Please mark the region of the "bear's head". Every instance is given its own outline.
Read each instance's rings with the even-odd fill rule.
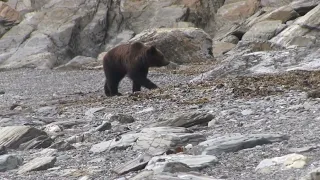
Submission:
[[[149,46],[146,52],[147,56],[147,60],[150,67],[158,67],[167,66],[170,62],[164,57],[163,53],[154,46],[150,46],[150,48]]]

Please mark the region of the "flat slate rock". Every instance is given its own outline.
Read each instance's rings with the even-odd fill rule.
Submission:
[[[187,127],[185,128],[191,127],[195,125],[203,124],[207,125],[209,121],[211,121],[214,117],[213,115],[209,113],[197,112],[190,112],[192,113],[188,113],[177,115],[177,117],[176,117],[160,123],[158,123],[154,126],[164,126],[183,127]]]
[[[280,142],[289,139],[289,137],[285,135],[275,134],[251,134],[247,135],[235,134],[230,134],[232,135],[227,135],[210,139],[206,141],[199,143],[200,144],[196,147],[203,150],[198,150],[204,155],[218,155],[224,152],[235,152],[244,149],[248,148],[252,148],[258,145],[268,144],[276,142]]]
[[[144,180],[148,179],[156,180],[223,180],[221,179],[217,179],[212,177],[206,176],[205,176],[202,174],[195,172],[186,172],[172,173],[168,173],[154,174],[153,171],[143,171],[141,172],[132,178],[129,179],[132,180]],[[119,180],[121,179],[116,179]]]
[[[53,167],[57,159],[55,158],[57,157],[48,156],[46,157],[39,157],[32,160],[20,167],[18,171],[18,174],[22,174],[31,171],[35,171],[46,170]]]
[[[154,134],[158,134],[162,133],[160,134],[173,133],[188,133],[192,132],[183,127],[175,127],[163,126],[161,127],[154,127],[144,128],[140,131],[141,133]]]
[[[105,151],[109,151],[115,149],[125,149],[128,147],[132,146],[135,141],[136,143],[136,141],[140,135],[139,133],[135,134],[125,134],[119,137],[108,141],[104,141],[97,144],[95,144],[91,147],[90,151],[96,153],[104,152]]]
[[[156,156],[151,159],[145,168],[147,170],[152,170],[155,172],[161,172],[164,167],[165,167],[167,163],[174,162],[179,162],[185,164],[191,168],[196,170],[204,168],[215,164],[218,163],[218,159],[214,156],[210,155],[196,155],[178,154],[169,154],[171,155]]]
[[[0,127],[0,146],[6,146],[7,148],[16,149],[20,146],[20,144],[27,142],[39,136],[47,136],[47,134],[45,132],[35,128],[27,126],[8,126],[6,127]]]
[[[188,144],[196,145],[200,142],[204,141],[206,139],[205,136],[199,133],[147,133],[140,136],[139,137],[136,142],[133,146],[133,149],[137,150],[141,150],[143,149],[148,150],[149,154],[156,155],[165,152],[170,149],[173,148],[180,147],[184,146]]]
[[[180,172],[182,173],[168,174],[167,173],[165,174],[156,175],[155,174],[154,179],[159,180],[219,180],[211,177],[202,175],[199,173],[188,173]],[[221,180],[223,179],[219,179]]]
[[[145,168],[145,167],[150,160],[151,160],[152,156],[146,153],[145,153],[130,161],[124,164],[122,164],[114,168],[113,171],[118,174],[121,175],[125,174],[132,171],[137,171],[142,169]]]

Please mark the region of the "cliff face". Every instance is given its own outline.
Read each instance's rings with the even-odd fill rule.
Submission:
[[[165,27],[169,28],[180,27],[202,27],[212,33],[214,32],[214,12],[222,3],[214,3],[210,1],[167,0],[155,1],[103,0],[68,0],[64,1],[58,0],[30,1],[16,0],[10,0],[6,4],[2,3],[1,9],[6,8],[11,10],[3,10],[1,14],[6,23],[1,23],[0,56],[0,68],[7,68],[31,67],[42,68],[50,68],[67,62],[75,56],[87,56],[96,58],[100,52],[104,51],[106,46],[115,37],[123,32],[123,30],[131,31],[133,35],[150,28],[154,28]],[[17,16],[22,17],[19,20]]]

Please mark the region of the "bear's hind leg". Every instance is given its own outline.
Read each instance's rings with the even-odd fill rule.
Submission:
[[[108,84],[106,79],[106,81],[104,87],[105,95],[107,96],[111,96],[110,90]]]
[[[124,77],[124,75],[118,73],[116,74],[115,74],[109,77],[108,82],[108,86],[110,91],[110,95],[113,96],[121,96],[122,94],[118,92],[118,87],[120,82]]]

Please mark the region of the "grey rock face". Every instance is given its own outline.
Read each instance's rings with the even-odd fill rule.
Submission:
[[[19,168],[18,173],[18,174],[22,174],[31,171],[36,171],[45,170],[53,167],[56,161],[56,157],[52,157],[48,156],[46,157],[39,157],[32,160],[28,162]]]

